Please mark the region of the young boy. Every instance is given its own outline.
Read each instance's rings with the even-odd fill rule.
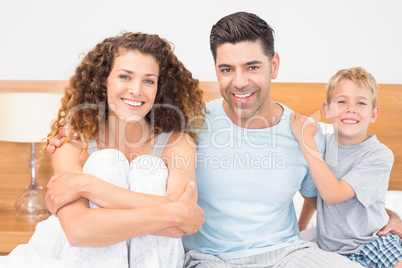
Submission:
[[[371,267],[402,267],[402,242],[398,236],[390,234],[380,237],[376,234],[389,220],[384,204],[390,173],[394,159],[392,151],[377,140],[376,136],[367,134],[368,125],[377,119],[380,109],[376,104],[376,98],[378,86],[373,76],[360,67],[339,70],[330,80],[327,85],[327,102],[322,105],[323,112],[326,118],[331,120],[335,132],[327,140],[325,155],[325,162],[319,153],[313,137],[317,129],[317,125],[304,117],[297,114],[291,114],[291,127],[293,133],[300,145],[310,169],[314,181],[319,192],[317,199],[317,242],[320,248],[325,250],[339,253],[364,266]]]

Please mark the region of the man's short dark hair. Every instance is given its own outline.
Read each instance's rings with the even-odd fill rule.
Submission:
[[[237,12],[222,18],[212,27],[210,37],[210,48],[213,55],[214,61],[216,61],[216,51],[218,46],[227,43],[235,44],[239,42],[248,41],[256,41],[260,40],[263,48],[264,53],[268,56],[271,62],[275,52],[274,47],[274,31],[265,21],[255,14],[244,12]]]

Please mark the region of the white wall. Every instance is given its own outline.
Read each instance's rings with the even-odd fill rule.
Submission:
[[[85,0],[2,0],[0,4],[0,80],[64,80],[69,79],[80,59],[80,54],[86,52],[106,37],[118,34],[122,31],[139,31],[158,34],[173,42],[176,47],[176,54],[193,73],[194,77],[204,81],[215,81],[212,57],[209,50],[209,33],[212,25],[223,16],[241,10],[256,13],[268,22],[276,30],[276,49],[281,58],[281,66],[277,82],[326,82],[338,69],[355,66],[362,66],[372,73],[379,83],[402,84],[402,0],[334,0],[330,1],[316,0],[248,0],[203,0],[197,1],[161,0],[157,1]]]

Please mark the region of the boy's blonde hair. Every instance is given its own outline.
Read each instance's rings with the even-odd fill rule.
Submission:
[[[326,97],[328,105],[331,101],[332,95],[334,90],[339,83],[344,80],[350,80],[360,87],[370,90],[372,94],[372,101],[373,107],[376,107],[376,103],[378,90],[378,84],[374,78],[371,74],[361,67],[351,67],[353,68],[343,69],[338,71],[329,81],[326,86]]]

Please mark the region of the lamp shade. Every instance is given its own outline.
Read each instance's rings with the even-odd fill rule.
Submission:
[[[6,93],[0,93],[0,140],[14,142],[39,142],[49,134],[50,130],[50,124],[52,120],[56,119],[57,113],[61,106],[61,99],[64,94],[56,93],[45,93],[39,92],[33,93],[29,92],[8,92]]]

